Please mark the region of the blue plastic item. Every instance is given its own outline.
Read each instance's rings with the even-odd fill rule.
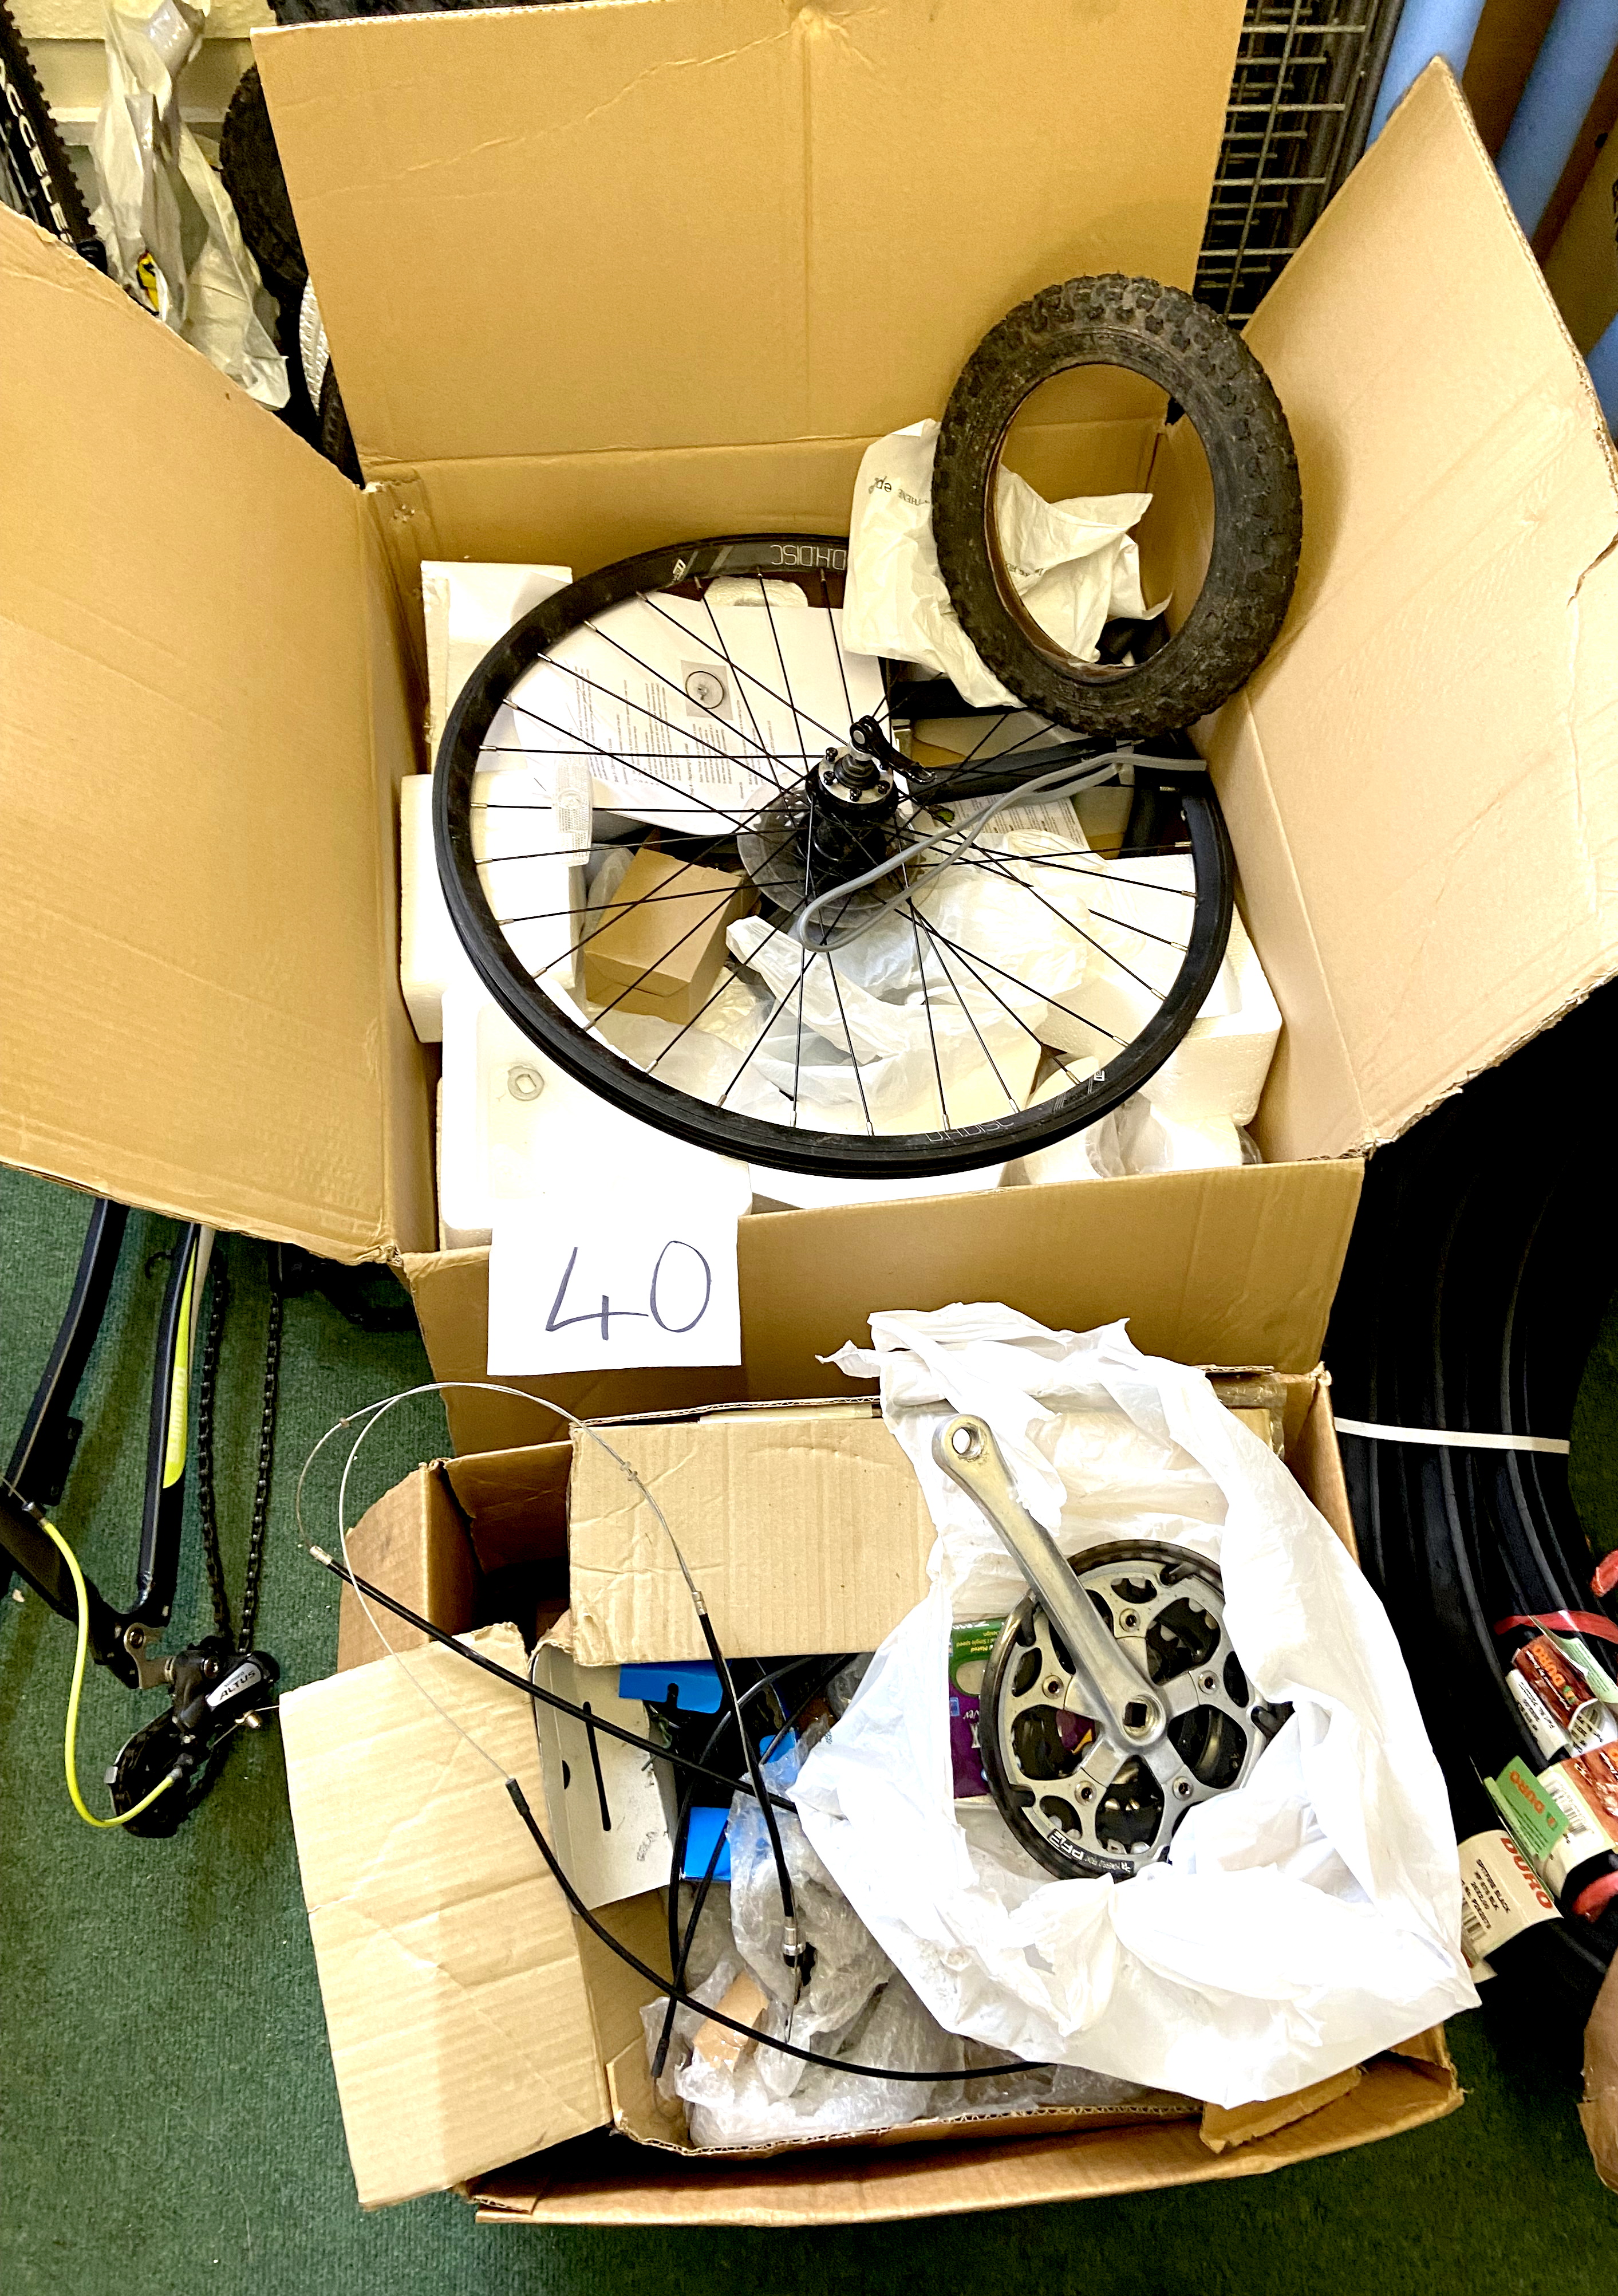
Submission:
[[[1498,171],[1524,234],[1532,237],[1560,179],[1598,90],[1618,48],[1618,0],[1562,0],[1548,29],[1497,159]]]
[[[1610,429],[1618,434],[1618,317],[1614,317],[1589,353],[1587,363]]]
[[[682,1872],[683,1878],[699,1882],[706,1874],[715,1840],[723,1833],[729,1814],[724,1808],[699,1805],[691,1809]],[[713,1877],[715,1882],[729,1882],[731,1876],[731,1855],[728,1840],[722,1848]]]
[[[624,1664],[619,1668],[618,1693],[621,1698],[653,1703],[675,1702],[682,1712],[717,1713],[722,1703],[722,1688],[716,1669],[707,1661],[662,1664]]]
[[[1367,139],[1369,144],[1377,138],[1393,109],[1428,63],[1438,55],[1445,58],[1459,80],[1464,72],[1483,11],[1483,0],[1406,0],[1387,58]]]

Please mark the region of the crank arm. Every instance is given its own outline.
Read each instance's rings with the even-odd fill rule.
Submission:
[[[1143,1752],[1163,1738],[1169,1720],[1160,1698],[1125,1657],[1101,1622],[1056,1543],[1021,1504],[991,1430],[980,1417],[961,1414],[935,1433],[933,1451],[936,1461],[977,1502],[1018,1564],[1071,1658],[1077,1696],[1093,1720],[1106,1721],[1119,1744]]]

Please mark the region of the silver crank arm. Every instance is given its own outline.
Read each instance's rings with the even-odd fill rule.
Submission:
[[[1054,1540],[1021,1504],[990,1428],[978,1417],[964,1414],[949,1421],[933,1438],[935,1461],[975,1500],[1014,1557],[1069,1652],[1079,1693],[1092,1719],[1106,1722],[1118,1743],[1143,1752],[1163,1738],[1169,1719],[1161,1699],[1132,1664],[1101,1621]]]

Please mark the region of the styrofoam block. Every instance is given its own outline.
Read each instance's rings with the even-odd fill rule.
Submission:
[[[1174,1120],[1142,1093],[1127,1101],[1117,1113],[1119,1146],[1125,1170],[1132,1174],[1237,1167],[1245,1160],[1240,1135],[1229,1116],[1218,1114],[1182,1122]]]
[[[1141,1091],[1161,1119],[1169,1124],[1246,1126],[1254,1115],[1279,1035],[1282,1017],[1239,914],[1233,914],[1226,958],[1214,992],[1181,1045]]]
[[[527,612],[571,582],[570,568],[510,563],[428,561],[421,566],[428,657],[429,761],[435,766],[447,717],[467,680],[487,651]]]
[[[400,783],[400,974],[403,995],[417,1037],[423,1042],[438,1042],[443,1033],[442,1002],[445,985],[454,979],[475,987],[476,978],[452,924],[438,881],[434,847],[431,806],[432,776],[409,776]]]
[[[1091,885],[1089,933],[1108,954],[1093,958],[1080,991],[1065,1000],[1083,1021],[1050,1007],[1042,1033],[1061,1051],[1094,1055],[1104,1064],[1121,1043],[1132,1042],[1153,1018],[1177,971],[1189,922],[1195,874],[1189,854],[1107,861],[1099,856],[1094,865],[1105,879]],[[1239,914],[1233,916],[1226,956],[1211,992],[1183,1041],[1142,1090],[1164,1117],[1176,1123],[1200,1123],[1220,1118],[1245,1126],[1254,1113],[1279,1034],[1281,1016]]]
[[[1085,1181],[1121,1176],[1125,1168],[1117,1152],[1114,1119],[1109,1116],[1060,1142],[1026,1155],[1006,1167],[1005,1185],[1012,1185]],[[1084,1056],[1073,1059],[1066,1070],[1057,1070],[1034,1094],[1029,1105],[1037,1105],[1061,1096],[1097,1070],[1099,1064],[1093,1057]]]
[[[1191,856],[1174,854],[1118,860],[1095,855],[1082,882],[1089,904],[1083,927],[1094,950],[1080,988],[1048,1006],[1039,1031],[1045,1041],[1064,1053],[1092,1056],[1102,1065],[1121,1047],[1139,1036],[1157,1011],[1175,976],[1191,918],[1194,876]]]
[[[1001,1185],[1006,1168],[998,1163],[970,1171],[903,1181],[858,1181],[791,1172],[756,1164],[750,1168],[755,1199],[764,1209],[818,1209],[862,1203],[887,1202],[989,1191]]]
[[[478,775],[472,827],[476,858],[498,863],[485,880],[492,908],[507,922],[506,939],[522,964],[571,991],[575,984],[575,953],[585,896],[583,860],[589,845],[562,840],[545,792],[530,769],[518,768]],[[403,781],[400,791],[401,985],[417,1035],[428,1043],[442,1037],[442,996],[449,984],[476,985],[477,977],[454,929],[438,879],[432,824],[432,775],[418,775]]]
[[[575,1174],[581,1188],[599,1171],[631,1168],[652,1177],[674,1150],[666,1135],[618,1111],[569,1077],[525,1037],[475,982],[446,988],[443,1000],[444,1045],[438,1176],[440,1229],[445,1249],[469,1248],[490,1242],[498,1205],[530,1200],[563,1170]],[[715,1156],[711,1162],[731,1174],[738,1212],[745,1210],[753,1193],[746,1166]]]

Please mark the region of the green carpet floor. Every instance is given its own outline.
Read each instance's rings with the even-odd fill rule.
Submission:
[[[1595,2181],[1574,2112],[1575,2069],[1569,2049],[1526,2040],[1490,2007],[1450,2028],[1469,2102],[1442,2125],[1276,2177],[1202,2189],[926,2224],[805,2234],[481,2229],[461,2202],[445,2196],[364,2218],[352,2196],[274,1732],[239,1738],[211,1800],[168,1843],[93,1834],[75,1819],[63,1792],[59,1741],[70,1657],[69,1633],[32,1597],[0,1616],[0,1939],[4,1940],[0,2076],[4,2146],[0,2282],[9,2296],[178,2296],[425,2295],[429,2290],[661,2296],[694,2290],[826,2296],[911,2286],[1083,2290],[1096,2296],[1284,2296],[1306,2285],[1375,2295],[1612,2291],[1618,2205]],[[354,1406],[428,1375],[414,1333],[363,1332],[315,1292],[290,1301],[276,1475],[260,1636],[296,1685],[331,1669],[338,1590],[298,1549],[290,1504],[297,1469],[317,1434]],[[172,1227],[135,1218],[112,1308],[81,1398],[88,1425],[60,1519],[112,1600],[127,1599],[136,1531],[147,1407],[144,1377]],[[4,1458],[44,1361],[83,1238],[84,1199],[0,1172],[0,1458]],[[235,1590],[252,1482],[266,1298],[264,1252],[232,1238],[233,1310],[219,1401],[218,1464],[227,1578]],[[363,1503],[446,1441],[431,1401],[396,1412],[375,1439]],[[85,1699],[82,1770],[89,1780],[154,1705],[97,1675]],[[176,1627],[203,1632],[208,1612],[190,1537]]]

